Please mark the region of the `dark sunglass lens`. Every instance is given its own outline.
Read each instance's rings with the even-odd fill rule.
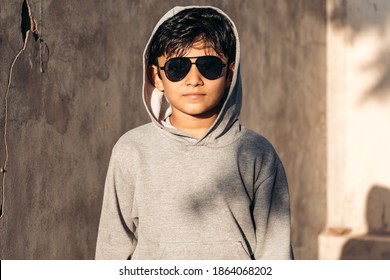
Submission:
[[[222,68],[225,67],[220,58],[213,56],[204,56],[206,57],[201,57],[197,59],[196,64],[201,74],[206,78],[212,80],[219,78],[222,72]]]
[[[167,61],[165,65],[165,71],[167,78],[171,81],[176,82],[181,80],[186,76],[189,71],[191,67],[191,63],[190,59],[182,57],[178,57],[176,58],[172,58]]]

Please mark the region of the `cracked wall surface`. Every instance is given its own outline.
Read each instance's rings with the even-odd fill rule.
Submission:
[[[141,100],[142,72],[142,52],[150,33],[158,19],[174,5],[205,4],[220,7],[230,15],[238,27],[242,44],[242,70],[244,93],[242,120],[244,124],[269,138],[278,151],[284,163],[291,187],[293,224],[293,239],[298,258],[317,258],[317,236],[325,222],[325,164],[324,129],[325,99],[325,0],[284,1],[248,0],[240,1],[218,0],[213,1],[155,0],[79,1],[29,0],[31,12],[37,22],[39,33],[45,44],[31,36],[27,42],[25,50],[15,63],[8,99],[8,137],[9,155],[4,202],[4,215],[0,220],[0,259],[93,259],[105,177],[112,146],[125,131],[150,121]],[[4,121],[4,97],[10,64],[23,45],[21,25],[22,0],[0,0],[0,87],[1,97],[0,122]],[[4,143],[0,142],[0,162],[4,161]],[[1,135],[5,128],[0,124]]]

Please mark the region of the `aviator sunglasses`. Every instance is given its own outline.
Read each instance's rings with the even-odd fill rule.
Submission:
[[[222,69],[226,66],[219,57],[215,56],[201,56],[197,57],[177,57],[171,58],[165,62],[164,66],[159,68],[164,71],[166,76],[170,81],[175,82],[181,81],[189,72],[192,64],[195,64],[202,76],[210,80],[214,80],[221,77]],[[196,59],[196,61],[192,63],[191,59]]]

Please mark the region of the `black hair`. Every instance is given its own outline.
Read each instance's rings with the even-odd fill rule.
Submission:
[[[157,65],[157,58],[163,55],[169,57],[173,55],[182,56],[195,43],[203,40],[207,46],[211,47],[216,51],[218,55],[226,57],[229,63],[235,61],[236,47],[236,40],[232,25],[228,18],[211,8],[190,8],[181,11],[161,24],[155,33],[151,41],[147,59],[149,65]]]

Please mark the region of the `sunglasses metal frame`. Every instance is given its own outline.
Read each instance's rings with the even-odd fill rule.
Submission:
[[[220,58],[217,56],[198,56],[196,57],[175,57],[168,59],[162,67],[158,66],[159,69],[165,71],[166,71],[166,65],[173,59],[187,59],[191,62],[191,66],[194,64],[195,64],[198,69],[198,70],[202,75],[204,77],[209,80],[214,80],[219,78],[220,77],[220,73],[216,78],[212,79],[211,79],[205,76],[199,68],[197,62],[199,58],[205,58],[209,57],[218,58],[221,63],[221,73],[224,66],[225,68],[227,64],[222,62],[221,58]],[[177,80],[171,80],[167,74],[167,71],[166,73],[167,79],[173,82],[178,82],[185,78],[188,74],[191,68],[192,67],[190,67],[183,77],[181,79]],[[194,62],[190,60],[192,59],[196,59]]]

